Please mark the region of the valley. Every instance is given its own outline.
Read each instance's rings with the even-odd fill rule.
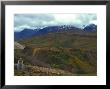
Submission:
[[[22,45],[23,45],[24,49],[19,48],[19,46],[13,50],[15,51],[14,58],[14,63],[18,63],[17,62],[20,56],[23,59],[25,67],[26,68],[22,71],[15,70],[15,76],[55,76],[73,76],[77,75],[80,76],[82,75],[87,76],[92,75],[96,76],[97,74],[97,32],[95,31],[89,32],[85,32],[81,30],[80,31],[75,28],[75,31],[72,27],[70,31],[67,31],[48,32],[47,34],[39,35],[40,36],[35,35],[26,39],[18,40],[14,41],[17,42]]]

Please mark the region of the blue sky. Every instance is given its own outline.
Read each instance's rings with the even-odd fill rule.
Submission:
[[[43,27],[57,25],[73,25],[77,27],[81,28],[85,25],[87,25],[91,23],[97,24],[97,18],[96,14],[92,13],[94,14],[81,13],[83,14],[15,14],[14,17],[14,31],[20,31],[24,29],[25,28],[29,28],[33,29],[37,28],[41,27],[39,28]]]

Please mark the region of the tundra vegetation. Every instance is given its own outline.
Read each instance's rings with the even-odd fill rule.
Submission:
[[[14,61],[15,65],[18,61],[19,59],[19,57],[21,57],[25,66],[25,69],[23,70],[14,70],[15,76],[71,76],[75,75],[79,76],[86,75],[90,76],[93,75],[97,75],[97,33],[95,32],[90,32],[82,33],[78,34],[73,32],[57,32],[55,33],[50,33],[40,36],[35,36],[28,39],[25,39],[17,41],[17,42],[25,47],[26,48],[22,49],[15,47],[14,52]]]

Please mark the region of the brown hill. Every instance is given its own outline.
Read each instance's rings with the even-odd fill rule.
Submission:
[[[50,33],[46,35],[37,37],[34,37],[30,39],[26,40],[19,41],[19,43],[26,46],[23,50],[15,49],[15,64],[20,56],[21,57],[22,57],[24,61],[24,63],[29,65],[42,67],[51,68],[56,68],[62,70],[67,71],[73,74],[81,75],[96,75],[97,73],[97,35],[95,32],[87,33],[76,33],[65,32],[61,33]]]

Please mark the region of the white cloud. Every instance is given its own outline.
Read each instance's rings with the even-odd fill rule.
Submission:
[[[25,28],[31,28],[33,29],[37,27],[47,26],[54,25],[74,25],[79,27],[83,27],[81,26],[86,25],[90,23],[95,23],[97,19],[96,14],[85,14],[87,13],[83,14],[78,13],[80,14],[68,14],[64,13],[66,14],[15,14],[14,19],[14,27],[15,29],[13,30],[18,31],[20,31],[24,29]]]
[[[22,26],[15,27],[15,31],[22,31],[22,30],[27,28],[30,29],[35,29],[37,27],[33,26],[25,25],[20,25]]]
[[[97,25],[97,21],[96,20],[92,20],[91,22],[90,20],[90,24],[94,24]]]
[[[55,19],[57,22],[68,23],[75,22],[75,20],[77,16],[77,14],[55,14],[54,13]]]

